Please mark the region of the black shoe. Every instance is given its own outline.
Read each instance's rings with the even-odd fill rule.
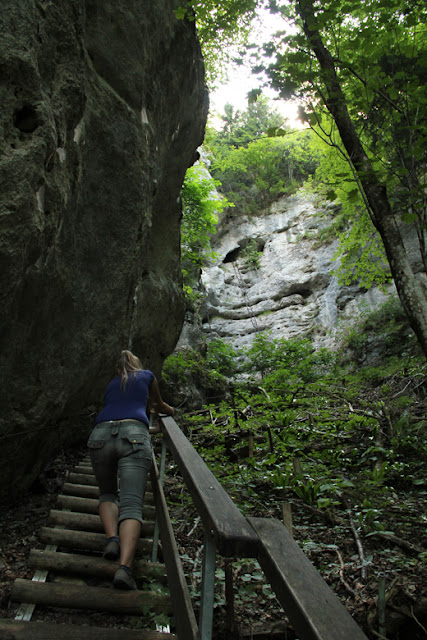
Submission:
[[[120,542],[114,539],[110,539],[107,543],[104,550],[103,554],[103,558],[110,560],[114,560],[118,559],[120,551]]]
[[[125,590],[137,590],[137,586],[132,576],[127,573],[124,569],[120,567],[115,574],[113,582],[113,586],[118,589]]]

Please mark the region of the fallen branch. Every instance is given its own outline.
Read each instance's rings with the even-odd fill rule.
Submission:
[[[423,616],[424,618],[427,608],[427,602],[425,599],[416,605],[417,611],[417,615],[415,615],[414,610],[412,604],[409,611],[404,608],[400,607],[387,602],[387,607],[396,612],[399,617],[395,618],[392,622],[392,624],[388,630],[392,632],[403,624],[405,618],[408,619],[414,620],[415,623],[422,629],[423,633],[427,635],[427,630],[424,626],[420,621],[417,616]]]
[[[187,537],[190,537],[193,533],[199,524],[201,519],[199,518],[201,517],[197,517],[192,528],[188,534],[187,533]]]
[[[344,569],[345,567],[343,559],[341,554],[339,550],[336,550],[337,555],[340,563],[340,572],[339,570],[340,581],[349,593],[350,593],[355,599],[357,594],[356,593],[350,586],[346,581],[344,577]]]
[[[351,510],[348,507],[347,512],[349,516],[350,524],[356,543],[361,564],[361,577],[363,581],[367,581],[367,567],[366,560],[362,543],[353,521]]]
[[[258,387],[259,390],[263,393],[264,393],[264,394],[269,401],[270,402],[271,402],[271,398],[270,397],[266,391],[263,387]]]
[[[426,549],[402,539],[392,534],[385,532],[381,531],[377,531],[369,535],[380,537],[387,540],[408,551],[417,555],[426,551]]]
[[[427,630],[421,623],[415,615],[413,611],[413,607],[411,605],[411,615],[414,620],[420,627],[426,635],[427,637]]]
[[[208,413],[209,411],[210,410],[206,408],[206,409],[195,410],[190,412],[186,412],[184,417],[188,417],[196,415],[203,415]],[[215,409],[218,409],[220,407],[215,407]]]

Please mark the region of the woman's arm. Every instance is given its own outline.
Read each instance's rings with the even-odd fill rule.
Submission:
[[[155,377],[151,384],[149,392],[149,404],[150,408],[154,409],[158,413],[164,413],[168,415],[174,416],[175,410],[163,401],[161,397],[158,385],[157,379]]]

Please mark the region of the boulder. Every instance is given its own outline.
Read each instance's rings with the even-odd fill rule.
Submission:
[[[0,500],[17,496],[30,485],[48,459],[60,446],[85,440],[121,348],[131,348],[158,376],[163,359],[173,350],[182,329],[184,310],[180,268],[180,190],[186,169],[195,161],[204,133],[208,104],[203,62],[193,23],[176,19],[173,9],[180,5],[169,0],[130,0],[125,3],[100,0],[3,0],[0,10],[0,74],[1,92],[0,129],[0,270],[2,301],[0,309],[0,380],[2,413],[0,419]]]

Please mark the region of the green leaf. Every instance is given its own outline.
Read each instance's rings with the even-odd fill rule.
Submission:
[[[185,18],[187,13],[186,9],[183,7],[181,6],[176,9],[173,10],[176,18],[179,20],[181,20]]]
[[[408,212],[404,212],[401,216],[402,221],[408,224],[410,224],[416,221],[418,217],[416,213]]]

